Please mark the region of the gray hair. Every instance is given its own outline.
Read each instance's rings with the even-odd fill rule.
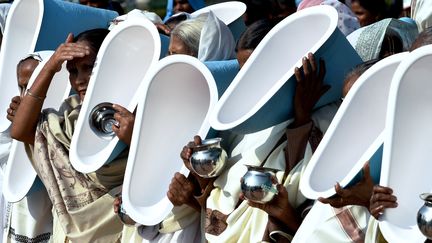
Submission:
[[[197,18],[186,20],[177,25],[171,32],[171,36],[175,36],[181,40],[187,47],[194,57],[198,56],[199,45],[200,43],[201,31],[208,17],[207,13],[199,15]]]

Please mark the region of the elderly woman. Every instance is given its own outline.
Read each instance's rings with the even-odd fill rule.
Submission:
[[[198,58],[201,62],[227,60],[235,58],[235,42],[231,32],[228,27],[211,12],[202,14],[195,18],[184,21],[179,24],[172,30],[170,40],[168,53],[169,55],[180,54],[189,55]],[[134,115],[126,109],[118,105],[114,105],[113,107],[117,112],[114,117],[119,122],[119,126],[113,126],[113,130],[119,138],[121,140],[127,144],[129,144],[131,139],[134,120]]]
[[[179,24],[172,30],[169,48],[169,54],[184,54],[196,57],[202,62],[209,61],[213,61],[226,60],[235,58],[234,48],[235,46],[235,42],[231,32],[228,27],[211,12],[202,14],[197,17],[196,18],[184,21]]]
[[[38,75],[33,85],[27,90],[15,115],[11,131],[12,137],[29,145],[33,166],[46,188],[53,205],[54,232],[53,233],[53,242],[115,242],[120,239],[122,227],[121,222],[112,210],[113,197],[108,193],[114,188],[122,184],[126,160],[125,158],[119,158],[108,166],[103,167],[93,173],[85,174],[76,171],[72,166],[69,159],[69,148],[76,120],[80,110],[80,105],[85,96],[88,84],[98,50],[108,32],[104,29],[94,29],[82,33],[75,37],[70,34],[65,43],[60,45]],[[53,76],[60,70],[64,61],[69,72],[69,81],[76,94],[66,99],[58,111],[53,109],[41,109]]]

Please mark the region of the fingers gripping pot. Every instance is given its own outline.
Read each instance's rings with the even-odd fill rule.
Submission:
[[[241,189],[245,197],[249,200],[253,202],[260,203],[264,204],[272,200],[274,196],[278,194],[276,173],[278,170],[271,168],[262,167],[256,166],[246,165],[248,170],[242,178],[241,181]]]
[[[108,102],[104,102],[95,106],[90,113],[89,119],[89,123],[91,128],[94,133],[103,138],[111,139],[115,135],[113,129],[112,131],[112,126],[118,126],[118,122],[114,118],[115,111],[112,107],[113,104]]]
[[[193,152],[190,159],[190,163],[192,168],[195,173],[204,178],[210,178],[218,176],[222,172],[226,165],[227,155],[224,149],[220,146],[221,138],[213,138],[209,139],[203,140],[201,145],[198,145],[193,148]]]

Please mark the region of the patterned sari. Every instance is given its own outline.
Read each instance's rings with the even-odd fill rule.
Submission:
[[[44,110],[36,130],[34,147],[32,146],[34,167],[46,188],[53,205],[53,213],[54,223],[53,238],[54,242],[64,242],[68,240],[72,242],[116,242],[120,240],[122,228],[122,223],[112,210],[114,197],[108,193],[116,187],[122,184],[128,154],[123,153],[118,159],[92,173],[84,174],[77,171],[72,167],[69,158],[69,146],[81,105],[78,96],[70,96],[62,105],[58,111],[51,109]]]

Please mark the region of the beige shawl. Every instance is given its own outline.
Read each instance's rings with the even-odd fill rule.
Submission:
[[[126,160],[124,153],[115,161],[93,173],[85,174],[76,171],[72,166],[69,160],[69,147],[75,124],[80,108],[80,99],[76,96],[70,96],[62,105],[58,111],[51,109],[44,110],[37,128],[33,150],[33,163],[38,175],[44,183],[53,204],[54,228],[54,242],[63,242],[67,239],[73,242],[115,242],[120,240],[122,228],[122,224],[113,211],[113,198],[108,192],[115,187],[122,184]]]

